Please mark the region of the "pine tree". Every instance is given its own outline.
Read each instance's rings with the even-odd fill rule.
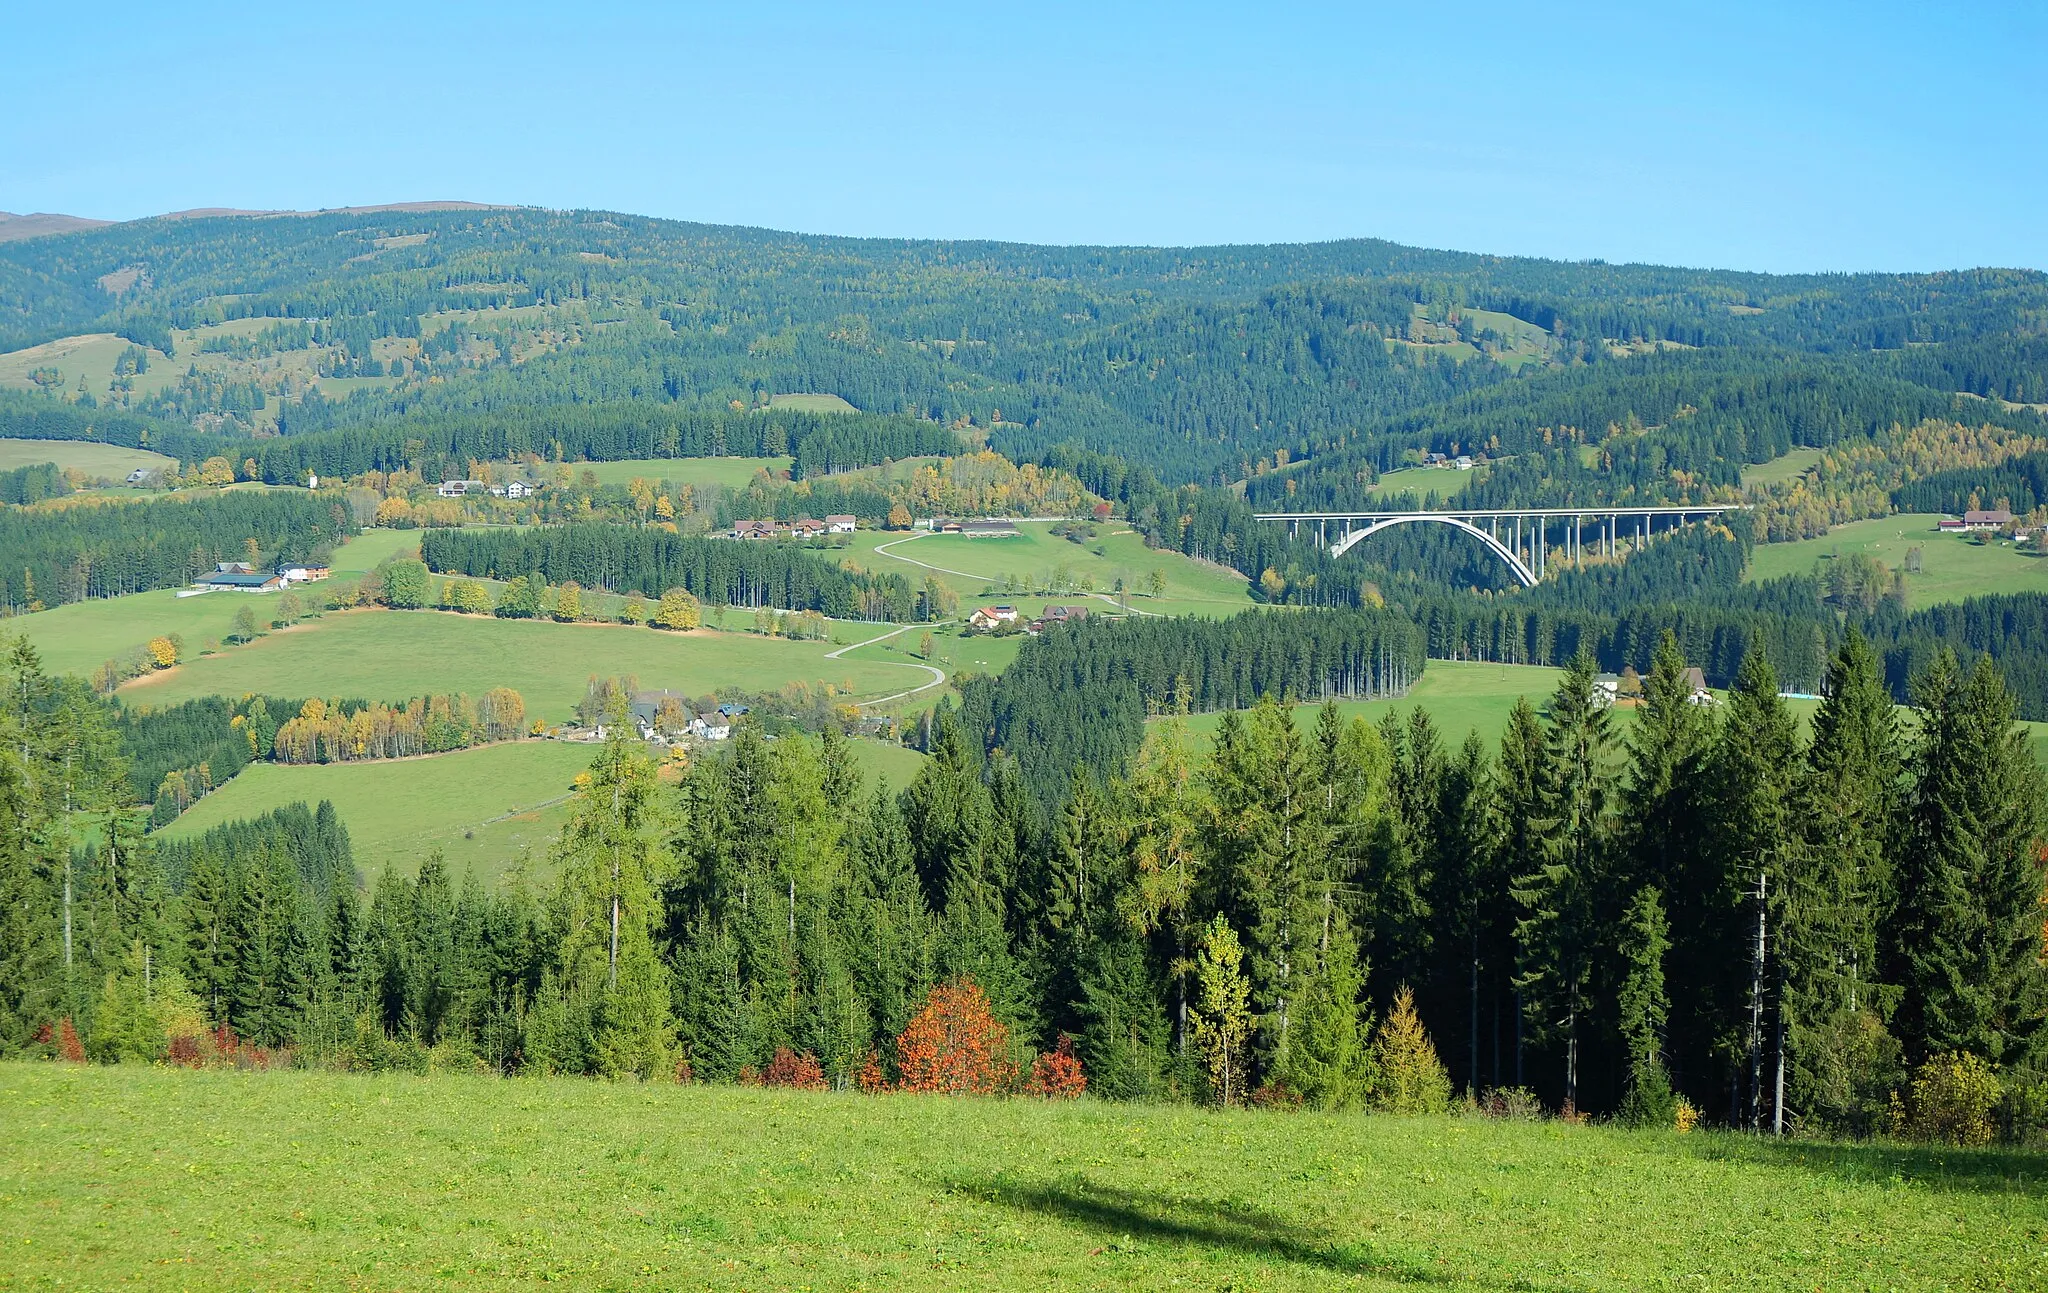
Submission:
[[[1898,981],[1905,990],[1895,1026],[1912,1064],[1945,1052],[1965,1051],[1996,1064],[2018,1059],[2039,1033],[2046,1001],[2042,963],[2042,776],[2014,719],[2014,701],[1995,662],[1982,657],[1965,676],[1950,653],[1943,653],[1916,686],[1920,736],[1912,771],[1912,803],[1893,931]]]
[[[1441,1113],[1449,1104],[1450,1080],[1416,1011],[1412,992],[1405,986],[1397,990],[1389,1012],[1376,1031],[1373,1039],[1371,1101],[1374,1108],[1397,1114]]]
[[[1619,1117],[1625,1124],[1642,1127],[1672,1127],[1678,1104],[1662,1059],[1663,1036],[1669,1012],[1663,962],[1669,947],[1668,926],[1659,893],[1654,887],[1644,886],[1630,903],[1621,925],[1620,956],[1624,971],[1617,1004],[1621,1031],[1628,1053],[1629,1081]]]
[[[608,742],[593,763],[577,809],[556,847],[561,876],[557,902],[563,937],[557,954],[565,997],[588,1006],[594,1023],[592,1061],[600,1073],[666,1077],[673,1071],[674,1026],[671,1021],[668,976],[659,963],[654,943],[660,885],[664,880],[664,836],[654,766],[629,733],[622,713],[613,714]]]
[[[1795,794],[1795,838],[1778,943],[1786,974],[1780,1008],[1784,1012],[1791,1108],[1811,1126],[1858,1135],[1873,1131],[1887,1091],[1896,1085],[1897,1047],[1883,1022],[1897,1004],[1898,990],[1880,977],[1879,934],[1894,881],[1891,860],[1903,830],[1903,758],[1894,707],[1868,643],[1852,629],[1831,661],[1826,697],[1813,718],[1813,738]]]
[[[1161,994],[1141,940],[1126,929],[1112,928],[1108,935],[1094,943],[1080,977],[1080,996],[1075,1009],[1080,1022],[1079,1051],[1092,1093],[1112,1099],[1142,1099],[1157,1093],[1167,1061],[1168,1022],[1161,1008]]]
[[[1521,825],[1528,838],[1510,840],[1530,848],[1530,855],[1517,859],[1518,874],[1511,892],[1525,913],[1516,930],[1519,971],[1515,984],[1545,1009],[1539,1031],[1556,1036],[1565,1049],[1564,1100],[1568,1110],[1578,1107],[1581,1021],[1592,1002],[1592,982],[1602,941],[1607,857],[1611,824],[1608,817],[1610,714],[1595,689],[1592,658],[1582,653],[1571,663],[1552,698],[1543,751],[1543,774],[1532,815]]]
[[[1280,1079],[1309,1103],[1328,1109],[1357,1108],[1366,1097],[1372,1075],[1361,999],[1365,977],[1348,919],[1339,908],[1332,914],[1329,930],[1299,999],[1296,1037]]]

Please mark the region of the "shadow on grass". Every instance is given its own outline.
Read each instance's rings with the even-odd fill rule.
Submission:
[[[1079,1176],[1051,1182],[1023,1182],[997,1177],[976,1179],[955,1177],[945,1183],[951,1189],[997,1205],[1052,1218],[1109,1236],[1190,1244],[1319,1268],[1338,1274],[1365,1275],[1411,1283],[1449,1283],[1452,1276],[1421,1262],[1370,1251],[1365,1246],[1341,1244],[1273,1213],[1249,1205],[1182,1196],[1168,1197],[1147,1195],[1102,1185]]]
[[[1910,1145],[1880,1142],[1824,1142],[1788,1140],[1726,1133],[1673,1139],[1690,1153],[1713,1160],[1752,1163],[1760,1166],[1800,1168],[1833,1176],[1847,1183],[1878,1186],[1898,1184],[1989,1193],[2048,1194],[2048,1153],[2016,1149],[1968,1149],[1931,1145]]]

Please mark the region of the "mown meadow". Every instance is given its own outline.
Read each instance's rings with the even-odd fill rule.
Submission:
[[[1546,1121],[1212,1110],[1186,1107],[454,1076],[380,1076],[11,1063],[0,1066],[0,1288],[103,1287],[421,1288],[516,1283],[725,1289],[1042,1288],[1378,1289],[1420,1285],[1514,1289],[2040,1287],[2048,1228],[2048,1159],[2022,1153],[1765,1141],[1731,1133],[1640,1133]]]

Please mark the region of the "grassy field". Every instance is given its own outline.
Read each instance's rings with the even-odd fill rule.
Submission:
[[[546,873],[549,846],[573,809],[567,798],[574,775],[588,767],[598,750],[594,745],[556,741],[520,741],[413,759],[310,766],[254,764],[197,804],[163,831],[172,838],[194,834],[226,821],[252,817],[293,802],[331,800],[350,831],[358,864],[369,878],[389,866],[411,874],[432,851],[440,850],[457,876],[470,869],[487,882],[496,882],[525,859],[537,875]],[[899,791],[915,774],[925,756],[893,743],[856,739],[851,747],[871,789],[878,784]]]
[[[0,1069],[0,1227],[7,1250],[0,1287],[436,1288],[549,1282],[588,1288],[795,1289],[1389,1289],[1414,1285],[1523,1290],[2040,1288],[2048,1208],[2048,1161],[2037,1155],[1775,1142],[1721,1133],[1637,1133],[1560,1124],[889,1096],[479,1077],[257,1073],[10,1063]]]
[[[1404,699],[1339,702],[1345,717],[1359,716],[1376,725],[1389,711],[1402,714],[1419,705],[1429,711],[1444,742],[1454,749],[1473,729],[1495,751],[1516,697],[1526,695],[1540,710],[1562,675],[1562,669],[1433,660]],[[1189,719],[1189,733],[1205,748],[1223,719],[1221,713],[1198,714]],[[1304,729],[1313,724],[1319,705],[1303,705],[1296,709],[1296,720]]]
[[[1825,451],[1811,448],[1798,448],[1765,463],[1745,465],[1741,473],[1741,481],[1745,488],[1790,482],[1816,466]]]
[[[130,683],[120,694],[130,704],[169,704],[198,696],[255,692],[395,700],[423,694],[462,691],[476,694],[498,685],[521,691],[531,715],[558,722],[568,717],[591,675],[635,675],[642,686],[702,695],[726,685],[769,691],[792,681],[850,683],[856,695],[890,694],[923,680],[906,670],[868,661],[823,659],[829,645],[704,630],[682,635],[635,627],[506,620],[431,611],[399,612],[373,610],[335,613]]]
[[[281,594],[219,593],[181,599],[173,589],[68,604],[9,621],[8,629],[25,634],[41,653],[46,668],[55,673],[86,674],[106,660],[163,634],[180,633],[191,651],[228,634],[236,611],[251,603],[265,615]],[[333,559],[334,579],[351,580],[393,555],[418,553],[418,531],[371,530],[338,548]],[[325,591],[317,584],[299,594],[309,604]]]
[[[896,570],[917,582],[932,574],[961,596],[963,615],[979,602],[1004,601],[1034,612],[1048,602],[1087,604],[1102,610],[1113,609],[1108,603],[1078,593],[1048,597],[994,592],[1005,574],[1031,583],[1063,567],[1074,577],[1089,581],[1096,592],[1109,593],[1119,577],[1133,588],[1142,587],[1151,570],[1163,571],[1166,580],[1164,597],[1132,596],[1133,609],[1162,614],[1229,614],[1253,606],[1245,579],[1236,572],[1194,561],[1180,554],[1148,548],[1139,535],[1114,522],[1098,526],[1097,537],[1079,545],[1052,534],[1050,522],[1021,522],[1014,537],[972,538],[956,535],[926,535],[910,540],[900,532],[860,531],[845,556],[870,571]]]
[[[313,766],[254,764],[196,804],[163,832],[170,837],[189,836],[229,820],[253,817],[294,801],[331,800],[350,832],[358,864],[369,878],[389,866],[411,874],[431,851],[442,850],[456,876],[471,868],[484,880],[495,881],[530,851],[537,870],[569,810],[570,781],[594,758],[595,747],[559,741],[523,741],[413,759]]]
[[[122,481],[137,468],[158,469],[176,466],[175,460],[152,451],[79,441],[0,439],[0,472],[38,463],[54,463],[61,468],[76,468],[93,477]]]
[[[1816,539],[1759,545],[1754,550],[1746,579],[1753,583],[1784,575],[1811,573],[1827,559],[1861,551],[1895,570],[1903,569],[1909,548],[1923,548],[1923,571],[1906,575],[1909,604],[1913,609],[1993,593],[2048,592],[2048,559],[2027,555],[2027,549],[1995,540],[1980,547],[1958,536],[1938,533],[1936,514],[1902,514],[1835,526],[1828,535]]]
[[[858,413],[858,408],[837,394],[823,393],[789,393],[771,395],[770,407],[817,413]]]
[[[758,471],[765,468],[772,473],[788,470],[794,461],[790,456],[774,457],[714,457],[630,460],[570,464],[572,470],[579,475],[587,469],[595,474],[600,484],[623,485],[638,476],[654,484],[667,479],[678,484],[715,485],[736,489],[746,486]]]
[[[1483,471],[1417,467],[1385,473],[1368,491],[1369,496],[1382,499],[1398,496],[1421,498],[1433,492],[1440,498],[1451,499],[1461,495],[1475,480],[1484,475]]]

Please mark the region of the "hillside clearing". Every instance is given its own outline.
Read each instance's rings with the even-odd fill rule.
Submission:
[[[159,470],[177,467],[174,459],[146,450],[83,441],[7,439],[0,439],[0,472],[40,463],[53,463],[61,468],[76,469],[94,478],[105,478],[120,482],[137,469]]]
[[[665,480],[681,484],[739,489],[750,483],[758,472],[765,469],[772,475],[788,471],[794,461],[790,456],[774,457],[712,457],[624,460],[567,464],[575,475],[590,471],[601,485],[625,485],[635,478],[643,478],[652,484]]]
[[[1922,572],[1906,574],[1908,606],[1915,609],[1987,594],[2048,592],[2048,560],[2030,554],[2026,548],[1994,539],[1981,546],[1938,530],[1939,514],[1902,514],[1836,526],[1824,537],[1791,542],[1755,546],[1745,580],[1754,583],[1785,575],[1813,573],[1832,558],[1857,553],[1868,555],[1896,571],[1904,569],[1909,549],[1922,548]]]
[[[1746,489],[1769,485],[1788,483],[1815,467],[1824,454],[1824,450],[1813,448],[1796,448],[1763,464],[1751,464],[1741,467],[1741,482]]]
[[[2023,1154],[1768,1142],[1716,1132],[1677,1136],[1545,1123],[1254,1112],[601,1083],[587,1080],[335,1075],[1,1064],[0,1183],[11,1282],[19,1284],[436,1288],[494,1281],[559,1281],[582,1287],[798,1288],[1391,1288],[1415,1283],[1526,1289],[2036,1287],[2048,1199],[2043,1159]]]
[[[830,644],[707,630],[672,633],[641,627],[500,619],[443,612],[366,610],[332,614],[133,682],[119,693],[128,704],[170,704],[197,696],[254,693],[295,696],[316,692],[331,697],[394,700],[433,693],[480,693],[506,685],[522,692],[529,715],[557,723],[569,717],[592,675],[633,675],[644,689],[666,688],[699,697],[726,685],[767,692],[793,682],[846,684],[856,696],[888,695],[923,680],[898,667],[856,659],[826,660]]]
[[[536,877],[549,873],[549,847],[572,811],[570,782],[596,758],[599,746],[577,742],[525,740],[411,759],[318,765],[251,764],[231,781],[203,798],[161,832],[173,838],[196,834],[223,822],[257,816],[290,803],[330,800],[350,832],[356,860],[367,880],[393,866],[409,876],[430,853],[442,852],[456,877],[471,869],[486,883],[498,883],[524,859]],[[925,758],[915,750],[879,741],[854,739],[849,747],[870,791],[879,785],[893,792],[905,787]]]
[[[1526,696],[1540,710],[1564,673],[1557,668],[1432,660],[1404,698],[1338,703],[1344,718],[1361,717],[1376,726],[1390,711],[1404,716],[1417,706],[1427,710],[1445,746],[1455,749],[1475,729],[1491,750],[1496,750],[1516,698]],[[1200,748],[1208,748],[1224,716],[1219,712],[1194,715],[1188,721],[1189,733]],[[1296,707],[1296,722],[1305,730],[1314,723],[1320,704],[1306,704]]]

